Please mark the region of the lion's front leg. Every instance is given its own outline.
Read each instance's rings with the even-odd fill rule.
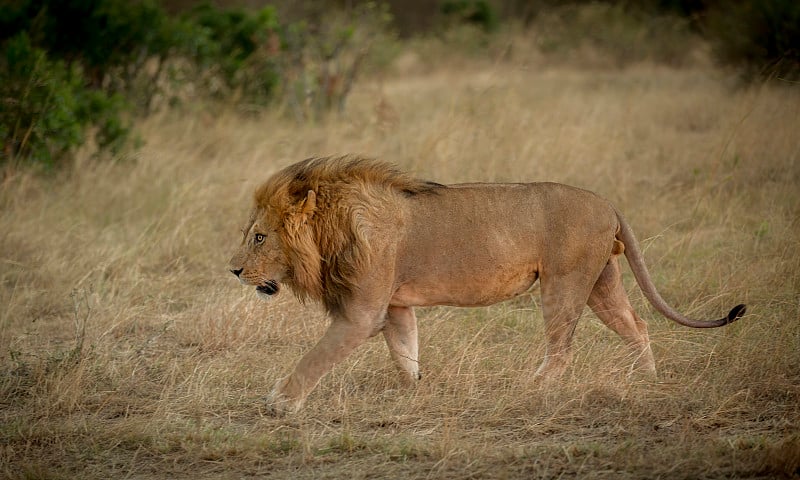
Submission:
[[[389,307],[387,314],[387,321],[384,327],[383,332],[386,341],[392,358],[400,370],[404,381],[411,383],[421,378],[419,367],[418,338],[417,321],[413,308],[409,307]]]
[[[315,388],[321,378],[330,371],[332,367],[346,357],[369,337],[375,327],[370,323],[346,318],[336,317],[333,321],[324,335],[311,351],[306,354],[298,363],[293,373],[277,382],[266,400],[268,408],[277,414],[293,413],[300,409],[309,393]]]

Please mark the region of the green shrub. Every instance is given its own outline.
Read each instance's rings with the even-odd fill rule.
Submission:
[[[263,108],[278,97],[286,101],[299,120],[313,119],[326,111],[343,108],[347,97],[376,36],[385,31],[391,19],[385,6],[368,1],[349,9],[326,13],[314,23],[281,24],[272,6],[255,11],[234,8],[220,9],[205,3],[180,16],[169,16],[155,0],[17,0],[0,5],[0,102],[0,136],[3,140],[2,161],[31,161],[54,165],[83,143],[91,132],[95,145],[102,151],[116,152],[130,136],[129,116],[146,115],[154,108],[175,104],[176,98],[209,97],[239,108]]]
[[[129,129],[120,116],[124,104],[119,96],[108,96],[98,91],[85,90],[83,77],[78,66],[68,67],[62,60],[51,60],[43,50],[33,47],[26,33],[21,33],[5,42],[0,59],[0,97],[2,104],[0,111],[0,136],[3,142],[2,163],[26,161],[52,166],[65,158],[75,148],[82,144],[90,127],[96,127],[96,139],[99,147],[115,149],[121,147],[128,135]]]
[[[184,19],[197,25],[205,38],[201,38],[198,47],[188,52],[195,62],[205,73],[204,78],[209,81],[204,86],[207,91],[218,98],[229,98],[234,95],[249,102],[262,105],[271,100],[279,81],[276,63],[276,58],[280,51],[280,40],[277,32],[279,25],[275,9],[270,6],[252,13],[243,9],[218,9],[205,2],[192,10]],[[218,77],[222,83],[215,81]]]
[[[722,64],[738,69],[746,80],[775,77],[796,80],[800,79],[800,3],[796,0],[740,0],[723,4],[709,12],[707,35],[712,44],[715,56]]]
[[[392,18],[386,5],[367,1],[347,11],[329,12],[314,25],[301,20],[281,27],[281,53],[278,65],[281,77],[281,90],[282,98],[298,121],[313,120],[330,111],[342,111],[354,84],[373,48],[386,33]]]
[[[82,65],[91,87],[109,92],[129,90],[129,83],[148,58],[169,47],[163,41],[169,19],[164,11],[152,0],[139,0],[131,2],[124,0],[18,0],[15,7],[4,7],[0,16],[0,27],[4,28],[4,36],[11,36],[22,31],[27,32],[34,46],[45,50],[51,58],[61,59],[70,64],[78,62]]]

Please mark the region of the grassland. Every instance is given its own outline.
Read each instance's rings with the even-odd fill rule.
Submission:
[[[73,169],[47,176],[9,170],[0,189],[0,477],[17,478],[572,478],[764,478],[800,476],[800,87],[784,83],[735,89],[722,73],[700,64],[678,70],[640,63],[623,69],[562,67],[519,58],[497,63],[474,59],[435,68],[414,68],[359,84],[344,116],[299,126],[277,113],[255,117],[188,109],[152,117],[139,126],[147,145],[135,155],[117,162],[97,162],[81,154]],[[648,321],[660,376],[658,382],[628,381],[624,345],[587,310],[575,337],[576,358],[561,385],[540,391],[528,381],[543,356],[542,324],[536,295],[483,309],[420,308],[422,382],[412,390],[401,387],[381,338],[373,339],[326,377],[299,414],[285,418],[269,417],[261,401],[277,377],[286,374],[327,325],[318,307],[299,305],[288,293],[267,304],[237,284],[226,270],[255,185],[281,166],[310,156],[349,152],[381,157],[437,182],[555,180],[591,189],[612,200],[625,213],[642,241],[651,271],[664,296],[682,311],[695,317],[717,317],[739,301],[750,305],[746,318],[724,329],[698,332],[671,324],[651,309],[628,275],[626,280],[635,308]]]

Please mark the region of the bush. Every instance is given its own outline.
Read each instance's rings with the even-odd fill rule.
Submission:
[[[299,121],[318,119],[323,113],[334,110],[342,111],[356,79],[373,47],[387,30],[392,18],[386,6],[372,2],[365,2],[347,11],[333,13],[329,12],[313,24],[302,21],[283,26],[281,30],[282,51],[279,60],[283,100],[287,103],[290,110]]]
[[[28,33],[34,45],[48,52],[49,56],[63,60],[70,64],[80,63],[91,87],[110,91],[124,91],[129,88],[130,81],[148,58],[169,47],[163,41],[169,19],[163,10],[152,0],[140,0],[132,2],[121,0],[19,0],[16,8],[4,7],[0,19],[0,25],[9,36],[23,31]]]
[[[3,139],[2,163],[28,161],[53,166],[69,156],[71,152],[91,137],[99,150],[115,153],[125,144],[131,133],[130,122],[124,114],[140,99],[147,106],[153,89],[139,89],[150,82],[140,81],[147,62],[172,46],[164,39],[168,18],[154,2],[149,0],[130,2],[119,0],[20,0],[0,7],[0,97],[4,106],[0,116],[0,135]]]
[[[280,40],[277,32],[279,25],[275,9],[271,7],[266,7],[254,13],[241,9],[230,9],[220,10],[206,3],[194,8],[184,19],[200,27],[202,47],[187,52],[193,60],[205,72],[204,79],[207,81],[203,88],[217,98],[229,98],[234,95],[238,98],[245,98],[248,102],[264,105],[271,99],[279,82],[276,62],[276,58],[280,52]],[[214,82],[219,78],[223,82]]]
[[[100,150],[116,151],[130,135],[125,110],[142,115],[190,94],[217,99],[228,105],[262,108],[282,95],[300,121],[315,117],[326,110],[342,109],[363,61],[378,33],[386,30],[390,17],[383,6],[370,2],[334,14],[327,12],[314,23],[281,24],[272,6],[255,11],[234,8],[221,10],[205,3],[180,16],[170,16],[153,0],[18,0],[0,5],[0,102],[0,136],[3,140],[2,161],[31,161],[54,165],[86,140],[90,132]]]
[[[712,44],[715,56],[722,64],[738,69],[745,80],[776,77],[800,81],[800,3],[796,0],[741,0],[733,3],[727,3],[711,10],[708,17],[707,35]]]
[[[51,60],[44,50],[33,47],[27,34],[22,32],[5,43],[0,60],[0,96],[3,105],[0,111],[0,137],[3,141],[2,162],[28,160],[48,166],[53,166],[68,155],[70,151],[84,142],[88,128],[96,126],[96,139],[99,147],[114,150],[120,147],[128,135],[130,129],[120,117],[124,104],[119,96],[108,96],[101,92],[86,90],[80,68],[75,65],[68,67],[63,60]]]

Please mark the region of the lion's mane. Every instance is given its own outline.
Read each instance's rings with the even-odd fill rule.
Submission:
[[[321,301],[330,312],[338,311],[354,290],[359,276],[368,269],[374,254],[370,240],[379,219],[399,212],[396,206],[400,198],[436,191],[444,186],[417,179],[387,163],[354,156],[344,156],[331,158],[310,158],[279,171],[255,191],[256,214],[265,215],[277,227],[289,266],[289,280],[294,292],[301,301],[309,298]],[[312,211],[306,213],[303,208],[309,191],[314,191],[315,205]]]

